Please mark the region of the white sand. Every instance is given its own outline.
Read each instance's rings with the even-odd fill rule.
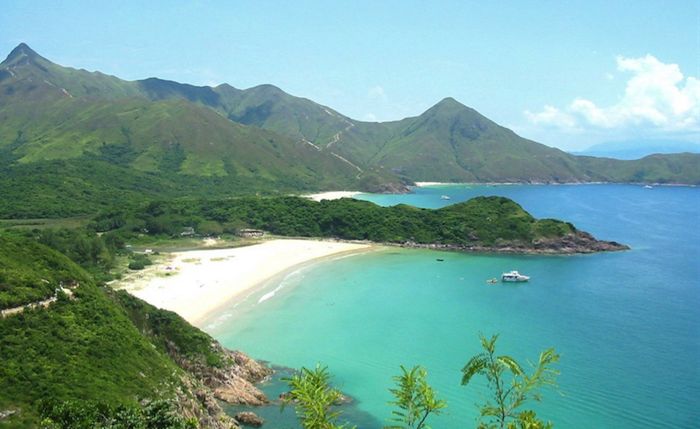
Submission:
[[[454,183],[434,182],[415,182],[415,186],[420,187],[424,187],[437,186],[450,185]]]
[[[135,278],[130,278],[115,284],[115,288],[122,288],[157,307],[174,311],[194,325],[203,320],[211,313],[233,300],[236,296],[252,289],[273,277],[296,266],[316,259],[347,252],[356,252],[369,249],[373,245],[327,241],[319,241],[292,239],[288,240],[273,240],[250,246],[226,249],[188,251],[170,254],[165,262],[149,269]]]
[[[319,193],[315,194],[305,195],[305,197],[312,199],[316,201],[327,200],[333,200],[343,198],[351,198],[362,193],[358,191],[332,191],[328,192]]]

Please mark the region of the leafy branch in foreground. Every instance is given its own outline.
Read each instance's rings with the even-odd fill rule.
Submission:
[[[318,365],[313,369],[302,367],[299,373],[295,374],[290,378],[283,379],[289,384],[291,390],[286,397],[283,404],[293,402],[295,406],[296,413],[304,429],[342,429],[347,426],[335,423],[342,412],[330,408],[340,402],[342,395],[338,390],[330,387],[330,375],[327,368]]]
[[[391,419],[399,424],[387,427],[387,429],[429,429],[426,423],[426,419],[432,414],[438,415],[447,405],[446,401],[437,398],[434,390],[428,383],[426,379],[427,375],[427,371],[423,368],[419,366],[414,366],[411,370],[407,370],[402,364],[401,368],[402,374],[393,378],[397,385],[396,389],[389,389],[396,399],[389,403],[397,406],[401,410],[391,412],[395,416]]]
[[[527,400],[532,399],[538,402],[541,398],[539,389],[546,386],[554,386],[559,372],[551,367],[559,360],[559,356],[552,347],[542,352],[532,374],[528,375],[517,361],[511,357],[506,355],[495,356],[496,342],[499,335],[493,335],[489,340],[480,334],[481,345],[484,351],[472,357],[462,370],[462,385],[467,385],[476,374],[485,376],[492,391],[492,401],[488,401],[480,408],[482,418],[486,418],[486,422],[480,423],[479,428],[489,429],[493,428],[522,429],[548,429],[552,427],[552,423],[545,423],[537,419],[535,412],[530,410],[522,411],[517,411]],[[507,382],[507,373],[510,373],[510,383]]]

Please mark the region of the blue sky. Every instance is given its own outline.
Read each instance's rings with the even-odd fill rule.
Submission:
[[[3,56],[22,40],[48,59],[64,65],[106,72],[130,80],[154,76],[201,85],[228,83],[241,89],[269,82],[294,95],[306,97],[360,120],[391,120],[419,114],[444,97],[451,96],[526,137],[551,145],[574,150],[604,141],[648,138],[700,141],[700,0],[632,1],[424,1],[156,1],[140,2],[4,1],[0,16],[0,52]]]

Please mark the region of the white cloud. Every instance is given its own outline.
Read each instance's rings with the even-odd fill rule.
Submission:
[[[525,115],[531,123],[575,131],[584,128],[617,129],[633,127],[641,127],[665,131],[700,131],[700,79],[690,76],[685,78],[677,64],[667,64],[650,55],[638,58],[617,57],[617,71],[623,73],[631,73],[631,77],[627,80],[625,91],[617,103],[609,106],[600,106],[590,100],[580,97],[575,99],[566,107],[562,109],[547,105],[541,112],[533,113],[525,110]]]
[[[366,113],[363,117],[363,119],[361,120],[368,122],[379,122],[379,121],[376,115],[372,113]]]
[[[524,113],[528,120],[532,123],[538,125],[547,125],[565,129],[572,129],[576,127],[576,119],[572,116],[550,105],[545,105],[543,110],[537,113],[533,113],[527,110]]]
[[[387,97],[385,92],[382,86],[378,85],[376,85],[368,90],[368,94],[367,94],[370,99],[380,100],[383,101],[387,101]]]

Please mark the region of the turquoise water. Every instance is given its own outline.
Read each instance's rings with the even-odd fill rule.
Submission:
[[[460,387],[460,367],[479,350],[477,333],[500,333],[499,350],[522,361],[535,360],[540,351],[553,345],[561,355],[559,389],[546,392],[543,402],[533,406],[541,417],[554,421],[557,428],[698,428],[700,418],[700,188],[658,187],[651,189],[628,185],[517,186],[456,186],[420,189],[410,195],[365,195],[361,197],[384,205],[404,203],[433,208],[481,195],[502,195],[512,198],[537,217],[554,217],[570,221],[599,238],[620,241],[633,247],[629,252],[574,256],[523,256],[481,255],[393,249],[327,261],[299,269],[227,311],[205,328],[227,346],[244,350],[256,357],[289,367],[312,366],[318,361],[329,366],[337,385],[357,400],[346,413],[361,428],[378,428],[388,422],[391,376],[399,373],[399,365],[421,364],[428,369],[430,382],[449,403],[445,414],[430,421],[433,428],[476,427],[477,404],[485,398],[483,383]],[[515,268],[533,277],[529,284],[488,286],[485,280]],[[259,411],[271,420],[272,427],[297,427],[290,412],[281,415],[276,408]],[[259,297],[276,288],[273,298],[258,303]],[[274,382],[266,388],[273,395],[281,390]]]

